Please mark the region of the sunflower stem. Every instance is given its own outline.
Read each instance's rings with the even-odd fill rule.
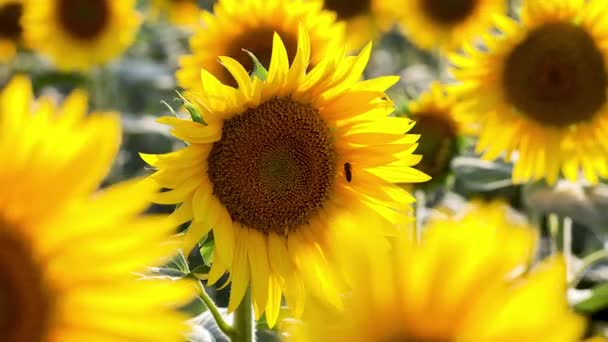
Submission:
[[[226,335],[232,338],[235,334],[234,328],[227,323],[223,318],[217,307],[213,301],[209,296],[200,281],[198,282],[199,290],[199,295],[201,299],[205,304],[209,310],[213,317],[219,329]]]
[[[563,247],[562,251],[565,259],[567,280],[571,281],[573,275],[572,268],[572,262],[573,258],[572,249],[572,219],[569,217],[564,217],[562,224],[562,239]]]
[[[422,189],[417,189],[415,192],[416,205],[415,212],[415,237],[418,242],[422,240],[423,220],[424,212],[426,205],[426,193]]]
[[[232,342],[254,342],[254,323],[252,305],[250,289],[247,290],[239,306],[236,310],[234,314],[234,321],[233,323],[234,335],[230,337]]]
[[[557,214],[551,212],[548,217],[548,226],[550,238],[550,253],[553,254],[557,253],[559,249],[558,247],[558,243],[560,232],[559,233],[560,227],[559,218]]]
[[[583,278],[587,270],[596,263],[600,261],[608,258],[608,250],[602,249],[588,255],[582,260],[582,264],[569,282],[569,287],[574,288],[578,285]]]

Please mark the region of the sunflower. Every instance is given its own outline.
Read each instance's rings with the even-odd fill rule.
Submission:
[[[163,260],[174,252],[176,244],[167,242],[175,226],[167,217],[138,215],[148,206],[154,189],[150,182],[133,181],[113,186],[93,195],[116,155],[120,137],[120,123],[117,116],[95,113],[85,118],[87,96],[76,90],[59,109],[47,97],[32,104],[32,86],[26,78],[19,77],[12,80],[0,96],[0,190],[0,328],[0,341],[183,341],[184,317],[173,309],[189,302],[195,296],[191,282],[180,282],[137,279],[133,272],[143,272],[147,266]]]
[[[346,32],[347,46],[349,50],[359,49],[369,41],[378,38],[382,32],[387,31],[393,23],[391,14],[391,4],[395,6],[395,1],[379,0],[313,0],[322,4],[324,9],[334,12],[338,20],[346,22]]]
[[[464,43],[476,37],[492,26],[492,19],[494,15],[506,13],[508,0],[405,0],[399,2],[399,6],[390,6],[390,2],[386,2],[386,6],[390,7],[398,18],[401,27],[411,41],[422,49],[431,49],[452,50],[459,47]]]
[[[23,24],[24,30],[24,36],[29,46],[35,50],[50,57],[58,68],[65,70],[86,70],[95,65],[103,64],[118,56],[131,45],[134,40],[140,24],[140,18],[135,9],[135,0],[49,0],[47,1],[29,1],[24,8]]]
[[[199,90],[185,95],[203,118],[195,121],[171,117],[160,118],[160,122],[172,126],[173,135],[189,144],[185,149],[163,155],[142,155],[143,159],[158,170],[150,178],[169,190],[158,195],[155,202],[162,204],[182,203],[173,214],[177,222],[192,221],[185,237],[184,251],[188,251],[213,228],[216,245],[214,260],[209,276],[211,285],[226,271],[230,272],[232,285],[228,311],[236,309],[250,283],[256,317],[266,310],[266,318],[271,326],[276,322],[282,292],[296,315],[301,312],[304,284],[313,284],[319,298],[339,306],[339,296],[331,263],[331,247],[324,238],[334,227],[332,218],[342,212],[351,212],[358,217],[388,221],[394,224],[406,222],[410,212],[411,196],[395,184],[426,181],[429,177],[411,167],[420,161],[420,156],[412,155],[418,135],[403,134],[411,127],[410,119],[387,117],[394,108],[383,92],[399,79],[391,76],[363,81],[359,81],[372,49],[370,44],[358,56],[345,58],[328,55],[307,74],[311,45],[306,31],[303,27],[299,32],[296,54],[290,67],[287,48],[276,33],[273,39],[272,57],[267,79],[251,78],[245,68],[229,56],[219,59],[237,81],[238,89],[223,85],[209,72],[203,69]],[[371,235],[389,233],[383,230],[370,230]]]
[[[153,18],[164,17],[170,22],[181,27],[191,29],[195,29],[199,23],[200,11],[197,0],[152,0],[152,14]]]
[[[454,74],[462,83],[454,87],[454,94],[460,97],[462,102],[457,110],[463,119],[470,122],[479,122],[481,127],[477,150],[490,160],[503,154],[506,160],[514,160],[513,180],[517,182],[544,179],[551,184],[555,183],[561,173],[570,180],[577,181],[580,171],[590,183],[598,183],[598,177],[608,177],[608,109],[607,105],[608,65],[608,12],[605,1],[551,0],[540,1],[536,0],[523,3],[521,24],[506,17],[498,17],[495,22],[503,34],[499,36],[486,36],[487,49],[481,51],[467,46],[466,55],[453,55],[452,62],[455,66]]]
[[[337,310],[329,311],[323,307],[312,307],[305,315],[305,322],[294,329],[296,341],[461,341],[465,342],[480,341],[574,341],[581,338],[585,327],[584,320],[571,311],[566,300],[565,266],[561,257],[556,256],[545,260],[531,270],[526,272],[536,238],[532,229],[524,223],[511,220],[507,215],[509,207],[499,202],[487,204],[476,203],[461,217],[451,217],[431,221],[421,241],[415,242],[407,236],[400,237],[390,252],[362,236],[340,237],[345,269],[350,275],[352,289],[342,311]],[[369,248],[365,254],[361,245]]]
[[[5,63],[11,60],[16,53],[17,49],[22,37],[22,27],[20,22],[23,10],[22,0],[0,0],[0,63]]]
[[[250,72],[254,67],[250,57],[244,50],[252,52],[266,68],[270,65],[273,32],[279,33],[285,44],[290,62],[294,59],[297,50],[298,28],[301,24],[311,37],[312,65],[317,64],[325,55],[338,53],[343,43],[343,26],[334,22],[333,13],[320,10],[320,4],[308,3],[301,0],[219,0],[214,7],[214,14],[203,12],[201,26],[190,40],[191,54],[180,58],[180,68],[176,75],[179,85],[186,89],[200,86],[200,68],[206,69],[223,83],[234,86],[237,84],[233,76],[222,66],[217,61],[218,56],[228,56],[234,58]]]
[[[417,152],[423,156],[418,168],[433,178],[433,182],[443,179],[449,172],[451,159],[458,153],[458,135],[462,130],[459,124],[455,119],[453,111],[454,109],[454,99],[447,95],[444,87],[437,82],[431,84],[429,91],[421,95],[417,100],[413,101],[408,104],[408,114],[416,123],[410,132],[413,134],[420,134],[419,146]]]

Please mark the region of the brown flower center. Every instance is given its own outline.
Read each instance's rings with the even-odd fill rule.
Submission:
[[[22,27],[20,23],[20,19],[22,15],[22,5],[17,3],[9,3],[0,7],[0,38],[16,40],[20,38],[22,34]]]
[[[19,237],[13,236],[12,228],[0,222],[0,341],[15,342],[36,342],[43,341],[46,333],[49,307],[49,297],[43,286],[39,267],[33,258],[30,249]]]
[[[545,125],[560,127],[591,120],[607,101],[606,89],[608,85],[606,66],[601,52],[588,32],[579,26],[565,22],[546,24],[530,32],[526,38],[513,49],[507,58],[503,73],[503,85],[508,101],[525,115],[536,121]]]
[[[322,207],[331,194],[336,174],[336,152],[330,131],[316,109],[307,104],[303,104],[288,98],[275,98],[225,121],[221,139],[213,145],[208,161],[208,175],[213,186],[213,193],[227,209],[232,219],[244,225],[265,233],[286,234],[307,223]]]
[[[232,41],[227,50],[227,55],[235,59],[249,72],[253,71],[254,66],[251,58],[244,50],[252,52],[264,67],[268,68],[270,64],[272,53],[272,44],[275,31],[279,34],[285,46],[290,64],[295,57],[297,50],[297,36],[268,27],[262,27],[251,30],[246,30],[243,34]],[[223,83],[233,86],[237,85],[236,81],[228,71],[224,70],[223,74],[218,76]]]
[[[324,4],[324,8],[332,11],[336,12],[338,20],[348,20],[357,16],[366,14],[371,12],[371,0],[325,0]]]
[[[477,0],[423,0],[422,3],[423,9],[430,18],[439,24],[448,25],[453,25],[462,21],[472,14],[477,4]]]
[[[57,6],[57,13],[60,23],[69,34],[78,39],[87,40],[96,38],[106,27],[110,19],[110,6],[107,0],[59,0]]]
[[[433,113],[420,113],[415,116],[416,125],[409,132],[413,134],[420,134],[419,145],[415,153],[423,156],[422,160],[418,165],[419,169],[434,178],[438,177],[445,174],[449,168],[451,160],[455,153],[457,131],[453,122],[448,119]]]

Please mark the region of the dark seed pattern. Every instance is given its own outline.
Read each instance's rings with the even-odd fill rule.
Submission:
[[[31,249],[23,243],[22,239],[11,235],[11,228],[0,222],[0,341],[14,341],[33,342],[44,341],[47,330],[47,325],[49,306],[49,294],[44,290],[40,270],[31,253]]]
[[[371,12],[371,0],[325,0],[324,4],[324,8],[332,11],[336,12],[338,20],[348,20],[357,16],[366,14]]]
[[[59,22],[68,33],[77,39],[88,40],[97,37],[106,27],[110,19],[110,6],[107,0],[59,0],[57,6]]]
[[[570,23],[548,23],[529,33],[526,39],[514,48],[506,60],[503,75],[503,85],[507,99],[511,103],[523,114],[544,125],[563,127],[591,120],[607,101],[606,89],[608,85],[607,72],[602,53],[598,48],[590,34],[581,27]]]
[[[213,187],[213,193],[227,209],[233,221],[262,232],[285,235],[308,223],[313,216],[320,210],[331,195],[336,176],[336,151],[330,131],[318,111],[308,104],[299,103],[289,98],[275,98],[230,119],[225,121],[221,139],[213,145],[208,161],[208,175]]]

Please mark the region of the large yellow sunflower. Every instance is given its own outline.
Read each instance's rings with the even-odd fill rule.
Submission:
[[[584,320],[572,312],[566,300],[565,266],[561,257],[556,256],[546,260],[530,271],[525,270],[531,257],[535,240],[534,231],[524,224],[510,221],[506,215],[507,207],[499,203],[476,204],[462,216],[433,220],[427,228],[421,242],[415,242],[408,235],[400,238],[389,253],[383,245],[378,246],[364,236],[340,238],[344,261],[344,267],[351,276],[352,289],[342,311],[330,311],[323,307],[307,307],[305,322],[295,329],[296,341],[342,341],[359,342],[398,341],[487,342],[577,341],[584,332]]]
[[[463,100],[458,110],[468,122],[479,122],[481,127],[478,152],[484,152],[485,159],[494,159],[503,154],[506,160],[514,160],[513,181],[520,182],[545,178],[551,184],[555,183],[561,171],[567,179],[577,180],[581,171],[588,181],[596,183],[599,177],[608,177],[608,106],[607,96],[608,74],[608,10],[605,1],[561,0],[533,0],[523,3],[521,24],[506,17],[497,18],[496,23],[503,34],[499,36],[486,36],[486,48],[482,51],[470,46],[466,48],[466,55],[454,55],[451,60],[455,66],[454,74],[462,83],[454,88],[454,93]]]
[[[506,13],[508,0],[404,0],[395,5],[395,1],[385,2],[385,6],[390,6],[399,20],[400,25],[412,42],[423,49],[433,49],[452,50],[458,48],[464,43],[482,34],[493,25],[492,20],[493,15]]]
[[[127,182],[93,194],[106,174],[116,154],[120,138],[120,122],[115,115],[97,113],[86,117],[87,97],[81,92],[74,92],[59,109],[47,98],[32,103],[31,85],[27,79],[19,77],[13,80],[0,95],[0,254],[0,341],[183,341],[184,317],[173,310],[193,299],[195,286],[188,282],[180,282],[138,279],[134,272],[144,272],[147,266],[160,262],[174,252],[177,244],[167,242],[175,226],[166,216],[140,216],[154,192],[149,182]]]
[[[20,22],[23,11],[23,7],[22,0],[0,0],[0,63],[5,63],[11,60],[16,53],[22,38],[22,27]]]
[[[151,7],[152,11],[152,15],[155,19],[159,17],[163,17],[169,21],[169,22],[184,28],[194,29],[198,26],[200,17],[200,10],[197,0],[152,0]]]
[[[103,64],[118,56],[131,45],[139,28],[140,18],[135,9],[135,0],[47,0],[43,1],[30,1],[26,3],[23,20],[24,37],[31,48],[51,58],[57,67],[66,70],[86,70],[96,65]]]
[[[204,68],[225,84],[236,86],[236,80],[222,65],[217,62],[218,56],[228,56],[234,58],[250,72],[253,68],[251,58],[244,50],[252,52],[267,69],[270,62],[273,32],[279,33],[283,40],[287,50],[289,61],[293,61],[297,50],[298,30],[299,24],[305,29],[311,38],[311,63],[316,65],[325,55],[338,53],[343,46],[344,33],[343,25],[335,23],[332,13],[320,10],[320,3],[307,3],[301,0],[220,0],[214,7],[214,13],[203,12],[201,26],[190,40],[191,55],[183,56],[180,61],[180,68],[176,75],[180,86],[189,89],[200,86],[200,69]]]
[[[399,5],[396,1],[384,0],[312,0],[321,3],[324,9],[334,12],[338,20],[346,22],[346,40],[348,50],[359,49],[371,40],[379,37],[381,33],[388,30],[393,23],[392,9],[392,5]]]
[[[221,62],[238,82],[238,89],[223,85],[209,71],[203,70],[199,90],[186,96],[200,112],[204,123],[172,117],[164,117],[159,121],[172,126],[172,134],[190,144],[184,149],[164,155],[143,155],[144,160],[159,170],[150,177],[169,191],[159,194],[155,202],[163,204],[182,203],[173,215],[178,222],[192,221],[183,247],[188,252],[212,227],[216,243],[214,261],[209,277],[212,284],[226,271],[230,272],[232,285],[228,311],[235,310],[250,283],[255,311],[258,316],[265,310],[270,326],[276,321],[282,292],[297,315],[301,310],[303,284],[310,284],[320,298],[329,301],[340,301],[332,279],[334,271],[329,265],[332,246],[326,243],[325,236],[335,227],[328,222],[339,212],[352,212],[360,218],[370,217],[396,224],[407,222],[412,197],[394,183],[424,182],[428,177],[411,167],[420,161],[420,156],[412,155],[418,135],[405,135],[410,119],[387,117],[394,108],[383,92],[399,79],[391,76],[361,81],[362,72],[369,58],[371,45],[367,46],[359,56],[343,58],[329,55],[307,73],[311,46],[306,31],[302,28],[291,68],[287,51],[278,35],[274,35],[271,61],[267,79],[251,78],[245,68],[232,58],[220,57]],[[387,234],[373,225],[364,234]]]
[[[414,134],[420,134],[419,147],[416,151],[422,155],[422,160],[419,165],[418,168],[430,176],[435,180],[443,178],[449,173],[451,159],[458,153],[458,135],[463,130],[454,117],[454,99],[446,94],[444,87],[437,82],[433,82],[428,91],[424,93],[417,99],[408,104],[408,114],[416,123],[410,132]]]

